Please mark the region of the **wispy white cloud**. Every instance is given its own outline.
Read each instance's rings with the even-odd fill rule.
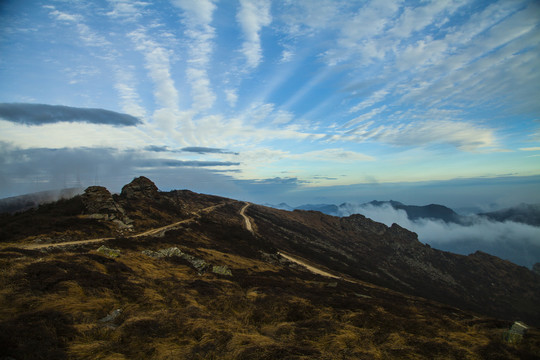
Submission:
[[[432,120],[422,120],[412,121],[409,118],[408,122],[393,124],[379,124],[374,121],[369,121],[346,131],[326,136],[324,140],[329,142],[340,141],[349,141],[360,142],[375,141],[396,146],[413,147],[421,147],[433,144],[448,144],[464,151],[478,151],[482,149],[491,149],[497,146],[497,139],[494,130],[489,128],[473,124],[469,122],[442,119]],[[355,125],[361,121],[357,121],[352,124]]]
[[[395,16],[400,8],[399,2],[389,1],[372,1],[359,8],[357,12],[347,13],[342,13],[338,22],[331,24],[339,33],[337,39],[336,46],[332,47],[324,52],[323,56],[327,63],[332,66],[341,63],[355,59],[357,63],[362,63],[364,66],[376,59],[381,60],[386,56],[387,52],[392,50],[393,44],[384,38],[385,32],[393,23]]]
[[[405,146],[421,146],[433,143],[445,143],[450,144],[462,150],[468,151],[472,151],[484,148],[496,146],[496,138],[493,130],[474,125],[470,123],[444,120],[443,121],[431,120],[415,123],[411,123],[385,128],[379,133],[374,136],[375,139],[394,145]]]
[[[123,67],[117,67],[115,70],[115,82],[114,86],[120,96],[121,105],[123,111],[131,115],[141,118],[146,118],[146,110],[141,105],[141,100],[136,88],[136,82],[134,74],[134,69],[131,69]]]
[[[149,75],[154,83],[155,87],[154,95],[157,102],[160,106],[174,110],[178,110],[179,99],[179,95],[171,76],[170,55],[169,51],[148,36],[142,27],[128,34],[128,35],[134,43],[137,50],[143,53],[145,60],[145,66],[149,72]]]
[[[88,46],[97,47],[101,47],[106,46],[111,44],[107,39],[91,29],[89,26],[84,23],[84,17],[79,14],[71,14],[57,10],[53,6],[50,10],[49,14],[58,21],[66,22],[75,24],[79,36],[84,42]]]
[[[448,19],[445,17],[451,15],[462,6],[467,4],[467,1],[463,0],[441,0],[439,1],[426,2],[425,5],[416,7],[405,7],[395,26],[390,31],[391,34],[400,38],[407,38],[413,33],[422,30],[430,25],[441,26]]]
[[[354,163],[360,161],[373,161],[376,159],[372,156],[365,154],[347,150],[340,148],[331,148],[329,149],[319,150],[307,152],[299,154],[292,154],[288,156],[288,158],[297,159],[301,159],[305,161],[320,161],[329,162],[350,163]]]
[[[226,97],[226,99],[229,104],[231,107],[235,107],[238,100],[238,95],[237,90],[233,89],[226,89],[224,90]]]
[[[267,0],[240,0],[240,7],[237,14],[237,19],[242,29],[244,37],[244,41],[241,50],[246,59],[247,68],[253,69],[257,67],[262,60],[262,50],[260,38],[260,32],[263,27],[270,25],[272,18],[270,11],[271,2]]]
[[[365,122],[371,119],[382,112],[386,109],[386,105],[384,105],[378,108],[375,108],[366,113],[363,114],[349,121],[344,125],[342,126],[345,128],[354,126],[360,123]]]
[[[189,40],[188,49],[189,57],[187,61],[188,67],[185,72],[192,88],[193,107],[196,111],[208,109],[212,107],[216,99],[216,95],[212,91],[208,74],[207,69],[209,65],[213,46],[212,41],[215,35],[215,30],[211,25],[213,12],[217,8],[212,0],[203,0],[194,2],[189,0],[172,0],[172,3],[183,11],[182,23],[187,27],[184,33]]]
[[[290,61],[294,58],[295,54],[295,52],[291,49],[286,49],[282,51],[280,62],[283,63],[289,62]]]
[[[351,113],[357,112],[369,107],[370,107],[382,101],[389,93],[389,91],[385,88],[375,92],[367,98],[367,99],[352,107],[349,111]]]
[[[106,14],[115,19],[119,18],[125,21],[131,22],[135,21],[141,17],[145,7],[149,6],[151,3],[141,1],[121,0],[107,0],[112,8],[113,9]]]
[[[75,14],[71,14],[64,12],[62,12],[56,9],[52,6],[46,7],[51,10],[50,15],[54,17],[56,20],[61,21],[72,22],[76,23],[81,21],[83,16]]]
[[[108,147],[118,149],[124,149],[144,146],[148,140],[148,136],[142,127],[137,127],[133,126],[128,129],[121,127],[111,125],[90,123],[81,123],[74,127],[72,123],[64,122],[57,122],[30,127],[0,120],[1,133],[0,140],[25,149],[30,148],[50,148],[48,149],[87,147]]]

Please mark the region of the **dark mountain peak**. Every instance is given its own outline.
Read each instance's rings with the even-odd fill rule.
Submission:
[[[382,201],[374,200],[366,204],[377,206],[390,205],[395,208],[406,206],[402,203],[397,201],[392,200],[386,201]]]
[[[330,204],[306,204],[297,207],[294,209],[301,210],[306,210],[317,211],[330,215],[336,215],[338,211],[338,207],[336,205]]]
[[[354,226],[354,230],[360,232],[371,232],[378,235],[384,234],[388,228],[383,224],[372,220],[360,214],[353,214],[349,216],[341,218],[342,224],[350,225]]]
[[[412,205],[406,205],[400,202],[392,200],[388,201],[378,201],[374,200],[366,204],[379,207],[385,205],[389,205],[398,210],[402,210],[407,213],[407,217],[411,220],[415,220],[423,218],[439,219],[448,222],[460,223],[464,220],[453,210],[445,206],[437,204],[431,204],[422,206]]]
[[[417,234],[395,223],[393,223],[390,227],[388,231],[393,235],[394,235],[394,239],[399,241],[401,242],[412,243],[416,243],[420,244]]]
[[[150,198],[154,198],[158,196],[159,191],[157,187],[154,182],[147,178],[143,176],[136,178],[131,182],[123,187],[121,192],[121,196],[128,199],[135,198],[143,197]]]
[[[507,221],[522,223],[534,226],[540,226],[540,204],[528,204],[522,203],[514,207],[507,208],[491,212],[477,214],[491,220],[498,221],[502,222]]]

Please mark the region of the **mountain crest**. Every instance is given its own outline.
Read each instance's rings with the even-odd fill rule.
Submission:
[[[157,198],[159,191],[157,187],[154,182],[147,178],[143,176],[136,178],[131,182],[123,187],[121,192],[121,196],[128,199],[144,197],[149,198]]]

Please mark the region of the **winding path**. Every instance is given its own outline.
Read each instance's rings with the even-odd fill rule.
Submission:
[[[246,205],[240,210],[240,214],[243,218],[246,229],[252,233],[254,233],[251,222],[248,216],[245,215],[245,211],[250,205],[250,203],[246,203]]]
[[[183,220],[164,226],[158,228],[150,229],[140,233],[127,236],[129,238],[136,238],[146,236],[158,236],[168,230],[174,229],[180,225],[193,221],[200,216],[199,213],[206,212],[208,213],[218,207],[225,205],[226,204],[218,204],[200,210],[191,218]],[[37,244],[26,245],[24,248],[29,249],[38,249],[76,245],[80,245],[103,242],[115,239],[115,237],[103,237],[105,238],[100,238],[72,241],[59,243]],[[305,268],[312,273],[335,279],[343,279],[340,277],[332,274],[308,264],[303,261],[282,252],[278,252],[277,254],[284,258]],[[254,233],[251,221],[245,213],[246,209],[252,204],[246,202],[239,212],[243,219],[245,228],[252,233]]]
[[[288,260],[301,266],[305,268],[312,273],[335,279],[343,279],[340,277],[332,274],[320,269],[308,264],[303,261],[286,254],[282,252],[278,252],[277,254]],[[253,229],[252,224],[249,218],[245,213],[246,209],[250,206],[250,203],[245,203],[241,210],[239,214],[243,217],[244,221],[245,228],[250,232],[254,233]]]
[[[310,265],[300,260],[289,255],[280,252],[277,254],[288,260],[302,266],[312,273],[320,275],[327,277],[338,279],[341,279],[341,277],[334,275]]]
[[[192,221],[199,217],[199,213],[206,212],[208,213],[218,207],[225,205],[226,204],[218,204],[199,210],[192,218],[186,219],[164,226],[157,228],[147,230],[141,233],[129,235],[127,238],[136,238],[146,236],[157,236],[167,231],[175,228],[182,224],[184,224]],[[99,238],[83,240],[79,240],[66,242],[57,243],[39,244],[32,244],[24,246],[25,249],[33,249],[31,250],[46,248],[66,246],[75,245],[81,245],[94,243],[98,243],[106,241],[115,239],[115,237],[105,237],[103,238]]]

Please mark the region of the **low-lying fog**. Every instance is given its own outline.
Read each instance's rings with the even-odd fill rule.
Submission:
[[[540,262],[540,227],[514,222],[495,222],[479,216],[470,216],[471,224],[464,225],[453,223],[447,223],[441,220],[422,218],[414,221],[409,219],[404,210],[398,210],[387,204],[380,206],[374,206],[369,204],[355,205],[348,204],[346,208],[340,207],[339,212],[340,217],[358,213],[389,226],[394,223],[417,233],[420,241],[438,249],[466,255],[479,250],[530,268],[537,262]]]

